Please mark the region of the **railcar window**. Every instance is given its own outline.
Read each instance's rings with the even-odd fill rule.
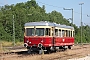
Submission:
[[[48,28],[46,28],[45,33],[45,35],[48,35]]]
[[[66,36],[69,37],[69,32],[70,31],[66,30]]]
[[[47,27],[45,31],[45,35],[51,36],[50,35],[50,29],[48,28]]]
[[[63,31],[62,29],[62,35],[64,38],[65,33],[64,29]]]
[[[39,36],[44,36],[44,28],[36,28],[36,35]]]
[[[56,35],[55,34],[54,29],[55,31],[55,27],[52,27],[51,37],[52,36]]]
[[[27,28],[26,31],[26,36],[33,36],[34,34],[34,28]]]
[[[58,29],[55,29],[55,36],[58,36]]]
[[[71,38],[72,36],[72,30],[71,32]]]
[[[71,34],[69,30],[69,37],[71,37]]]
[[[68,30],[62,30],[62,36],[64,37],[68,37],[69,35]]]
[[[61,30],[59,30],[59,35],[61,38]]]
[[[72,36],[73,32],[71,31],[69,31],[69,37],[73,37],[73,34]]]
[[[67,33],[65,29],[64,36],[65,38]]]
[[[75,32],[73,30],[73,38],[75,36]]]

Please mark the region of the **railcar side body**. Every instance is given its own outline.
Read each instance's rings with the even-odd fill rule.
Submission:
[[[71,48],[72,45],[74,45],[74,28],[70,26],[62,25],[54,23],[41,21],[42,22],[33,22],[25,23],[25,27],[23,28],[25,28],[24,37],[24,46],[27,47],[27,48],[29,52],[34,51],[40,51],[39,54],[41,51],[42,50],[49,51],[56,50],[57,46],[59,48],[65,48],[66,45],[68,48]]]

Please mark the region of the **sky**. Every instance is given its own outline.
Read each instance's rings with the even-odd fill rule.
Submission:
[[[45,6],[46,13],[53,12],[51,11],[55,10],[61,13],[64,17],[65,18],[67,19],[72,18],[72,10],[63,10],[63,8],[69,9],[73,8],[74,12],[73,13],[73,24],[77,25],[78,26],[82,25],[81,24],[81,5],[78,4],[83,3],[84,3],[82,6],[82,19],[83,25],[90,25],[90,6],[89,8],[90,4],[90,0],[37,0],[35,1],[39,4],[38,5],[42,7],[42,5],[46,5]],[[26,2],[29,0],[0,0],[0,6],[7,4],[10,4],[8,5],[13,4],[14,4],[22,2]],[[88,16],[87,17],[87,15],[88,15]],[[70,20],[70,22],[71,22],[71,21]]]

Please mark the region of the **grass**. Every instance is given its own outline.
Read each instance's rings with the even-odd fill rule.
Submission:
[[[13,43],[13,42],[1,41],[0,42],[0,53],[3,52],[7,51],[9,50],[3,47],[10,47],[14,46]],[[23,42],[19,42],[15,43],[15,46],[22,46],[23,44]]]
[[[0,44],[2,44],[3,47],[9,47],[14,46],[13,43],[13,42],[1,41]],[[15,46],[19,46],[23,45],[23,42],[19,42],[15,43]]]

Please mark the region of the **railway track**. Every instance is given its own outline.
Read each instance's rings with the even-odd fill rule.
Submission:
[[[64,60],[77,57],[82,57],[82,55],[84,51],[80,52],[80,51],[77,52],[72,54],[68,54],[66,51],[65,54],[63,54],[57,57],[50,59],[48,60]],[[69,51],[72,51],[75,50],[73,51],[77,50],[90,48],[90,46],[85,46],[89,44],[82,44],[84,45],[79,45],[79,47],[78,48],[74,48]],[[76,46],[77,46],[77,45],[76,44]]]
[[[20,48],[22,47],[18,48],[20,47],[15,47],[13,48],[9,48],[13,51],[9,52],[6,52],[0,53],[0,59],[12,57],[17,57],[30,56],[30,57],[35,56],[40,54],[38,54],[33,52],[32,54],[28,54],[26,49],[24,52],[24,50],[20,50],[24,47]],[[70,55],[68,54],[64,54],[64,53],[57,57],[49,59],[52,60],[62,59],[66,57],[66,58],[69,57],[67,58],[72,57],[78,55],[76,56],[80,56],[81,53],[84,53],[82,52],[78,53],[75,53]],[[89,46],[83,45],[84,46],[80,45],[75,45],[73,49],[69,50],[71,51],[74,50],[78,50],[86,48],[90,48]],[[63,51],[66,52],[68,51]],[[62,50],[61,52],[63,52]],[[58,53],[57,51],[56,53]],[[49,53],[48,55],[50,55]],[[77,46],[78,46],[78,47],[77,48]],[[14,50],[15,50],[15,51],[14,52]],[[53,53],[52,52],[52,54],[53,54]]]
[[[8,49],[8,51],[2,52],[1,51],[0,55],[3,54],[23,54],[27,53],[27,49],[25,47],[21,46],[16,46],[18,47],[5,47],[3,48]],[[75,47],[70,50],[75,50],[85,48],[89,48],[85,46],[89,44],[77,45],[79,44],[75,45],[75,46],[79,46],[80,47]],[[62,51],[61,49],[60,51]]]
[[[61,59],[59,60],[68,59],[71,57],[73,58],[73,56],[77,57],[81,55],[78,55],[82,53],[81,52],[79,53],[77,55],[77,53],[70,55],[65,54],[61,55],[58,57],[50,59],[48,60],[56,60]]]

